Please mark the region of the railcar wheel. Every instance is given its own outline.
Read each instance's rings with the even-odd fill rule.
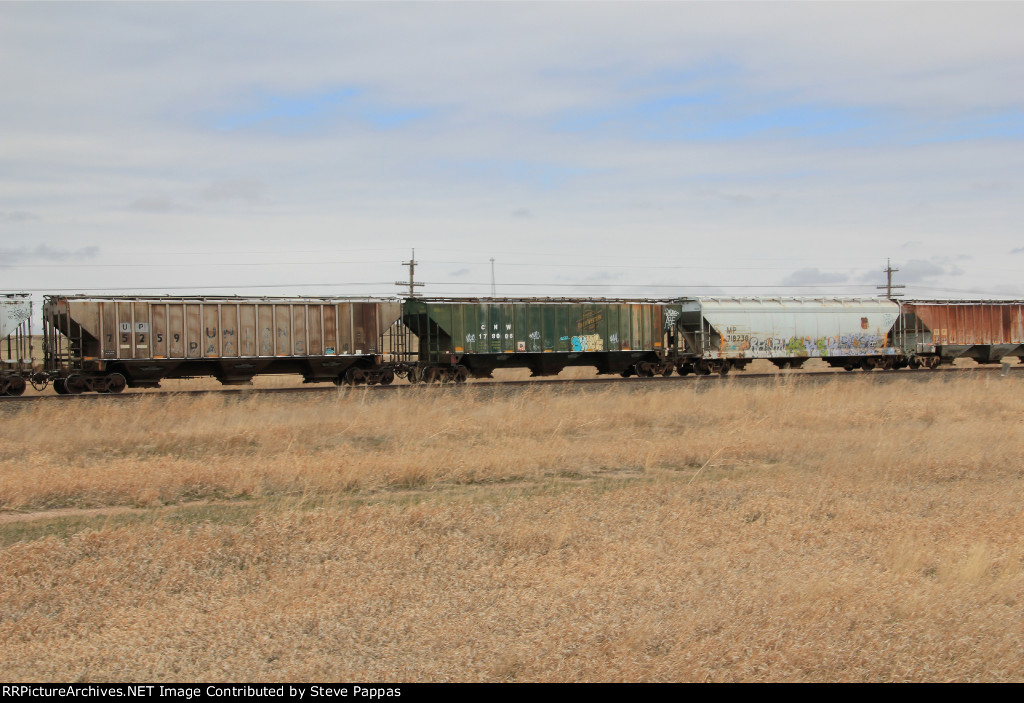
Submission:
[[[345,373],[343,377],[342,384],[349,386],[354,386],[364,382],[365,376],[362,369],[358,368],[350,368]]]
[[[380,385],[390,385],[394,381],[395,375],[393,369],[385,369],[380,373],[380,377],[379,381]]]
[[[860,368],[865,371],[873,371],[874,365],[871,360],[867,359],[863,359],[860,364]]]
[[[910,358],[909,362],[909,367],[912,369],[919,369],[922,365],[920,360],[916,356]]]
[[[649,362],[640,362],[635,365],[636,376],[644,378],[649,378],[654,376],[654,370]]]
[[[60,395],[65,395],[69,393],[66,387],[66,383],[64,378],[58,378],[53,381],[53,387],[56,393]]]
[[[127,384],[126,378],[121,373],[112,373],[105,378],[106,386],[105,393],[116,394],[121,393],[125,388]]]
[[[695,365],[694,369],[695,373],[699,375],[706,376],[711,374],[711,369],[709,364],[705,361],[700,361]]]
[[[454,379],[456,383],[464,383],[467,381],[469,374],[468,369],[462,366],[458,366],[454,371],[455,378]]]
[[[718,371],[718,372],[722,377],[728,374],[731,368],[731,365],[729,361],[723,361]]]
[[[673,373],[674,369],[671,363],[666,363],[662,368],[660,372],[663,377],[670,377]]]
[[[408,370],[406,375],[407,379],[410,384],[416,384],[422,382],[422,370],[417,366],[411,366]]]
[[[78,374],[73,374],[64,379],[66,392],[69,394],[76,395],[85,392],[88,388],[85,378]]]
[[[623,378],[627,378],[633,375],[633,369],[629,368],[628,368],[626,369],[625,369],[620,372],[620,376]]]
[[[6,395],[9,387],[9,383],[8,379],[4,378],[0,380],[0,396]]]
[[[26,389],[26,381],[21,377],[17,376],[10,378],[7,384],[6,395],[16,397],[22,395]]]

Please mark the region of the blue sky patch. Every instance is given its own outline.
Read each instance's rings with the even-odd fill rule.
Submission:
[[[331,90],[310,94],[283,95],[260,91],[244,102],[249,104],[213,117],[210,122],[215,129],[228,132],[256,128],[282,133],[301,133],[309,131],[331,118],[337,116],[343,106],[350,102],[360,91],[354,88],[336,88]]]
[[[1024,113],[1017,110],[1011,110],[976,117],[972,119],[944,120],[918,125],[914,132],[913,144],[944,143],[990,139],[1005,139],[1018,140],[1024,138]]]
[[[647,141],[703,141],[716,142],[755,138],[768,135],[786,138],[850,138],[861,139],[875,135],[885,122],[881,115],[866,108],[833,107],[810,104],[794,104],[760,109],[746,106],[717,92],[706,92],[689,95],[664,96],[635,103],[622,108],[597,110],[564,116],[556,122],[555,129],[561,131],[602,133],[607,132],[624,133],[631,138]]]
[[[320,132],[339,122],[352,121],[361,122],[373,127],[385,129],[397,128],[429,116],[429,110],[386,106],[373,104],[362,89],[351,87],[340,87],[318,92],[302,94],[277,94],[266,91],[259,91],[239,104],[238,108],[220,113],[208,119],[208,124],[218,131],[232,132],[252,129],[286,135],[294,135]]]

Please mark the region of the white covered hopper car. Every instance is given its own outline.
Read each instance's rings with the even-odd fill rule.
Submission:
[[[667,307],[666,318],[673,318],[684,349],[678,367],[679,373],[727,373],[731,368],[742,369],[754,359],[767,359],[780,368],[799,368],[808,358],[821,358],[830,365],[849,369],[898,368],[905,364],[892,330],[899,319],[900,305],[889,300],[874,298],[780,298],[700,297],[679,300]]]

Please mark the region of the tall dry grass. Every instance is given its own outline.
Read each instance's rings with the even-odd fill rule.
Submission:
[[[1019,536],[1024,526],[1024,427],[1018,380],[967,378],[874,386],[868,379],[818,385],[789,380],[761,386],[723,384],[639,390],[625,386],[595,391],[456,389],[394,397],[352,390],[321,400],[282,398],[147,398],[102,406],[84,423],[80,405],[4,412],[0,448],[0,492],[7,510],[67,506],[153,506],[205,498],[207,508],[150,508],[125,519],[96,518],[46,537],[20,523],[0,524],[0,535],[22,535],[2,549],[0,581],[0,678],[7,680],[701,680],[1021,680],[1024,676],[1024,574]],[[11,441],[35,433],[46,441],[25,451]],[[224,499],[247,499],[245,512]]]
[[[0,431],[0,510],[115,505],[152,505],[204,498],[236,498],[517,480],[628,470],[696,471],[706,464],[735,471],[783,463],[821,476],[846,464],[876,469],[892,480],[919,474],[956,481],[978,472],[1018,471],[1024,457],[1024,425],[1020,421],[1020,386],[1015,379],[986,378],[879,385],[866,378],[815,386],[792,376],[760,386],[690,384],[640,389],[627,385],[586,389],[426,388],[400,395],[385,395],[361,388],[313,398],[250,396],[173,398],[144,396],[110,404],[51,403],[6,411]]]

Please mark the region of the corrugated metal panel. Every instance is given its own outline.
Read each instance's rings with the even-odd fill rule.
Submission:
[[[322,356],[377,353],[384,319],[397,319],[400,304],[396,301],[334,299],[210,298],[104,298],[71,296],[59,298],[48,304],[45,311],[54,326],[63,332],[83,333],[82,356],[106,359],[201,359]]]
[[[435,361],[447,354],[573,353],[602,351],[660,350],[663,345],[662,305],[648,301],[615,301],[595,299],[552,300],[546,299],[441,299],[409,299],[405,306],[405,323],[421,338],[422,352]]]
[[[902,304],[904,312],[914,314],[931,334],[931,343],[935,345],[971,345],[1024,344],[1024,301],[908,301]]]

